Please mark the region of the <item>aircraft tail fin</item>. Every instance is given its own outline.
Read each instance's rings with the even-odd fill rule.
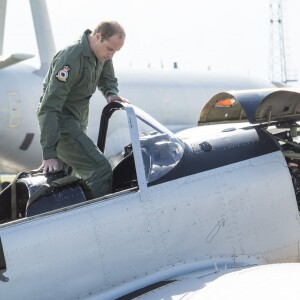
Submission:
[[[3,51],[4,31],[5,27],[6,7],[6,0],[0,0],[0,55],[2,55]]]
[[[45,0],[30,0],[30,4],[37,42],[40,58],[41,65],[39,70],[36,72],[43,77],[47,71],[51,61],[56,51],[55,46],[50,20],[47,7]],[[1,1],[5,0],[0,0]]]

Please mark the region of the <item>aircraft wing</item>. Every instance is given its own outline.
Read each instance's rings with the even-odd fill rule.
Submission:
[[[152,290],[142,290],[138,291],[134,294],[128,296],[135,296],[139,295],[138,299],[147,300],[153,299],[194,300],[207,299],[211,300],[224,299],[236,300],[245,299],[243,300],[252,299],[298,299],[300,292],[300,287],[298,283],[298,279],[300,274],[300,263],[284,263],[282,264],[273,264],[240,268],[218,269],[216,266],[215,270],[206,270],[206,275],[203,271],[189,274],[174,278],[173,280],[161,282],[161,285],[154,286]]]
[[[13,54],[3,60],[0,61],[0,69],[2,69],[9,66],[17,63],[28,59],[34,57],[34,55],[30,54],[24,54],[20,53],[18,54]]]

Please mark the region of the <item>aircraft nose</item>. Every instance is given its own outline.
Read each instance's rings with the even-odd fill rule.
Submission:
[[[31,71],[35,68],[22,69],[14,68],[0,70],[0,81],[1,85],[0,94],[0,172],[9,173],[17,173],[21,171],[33,169],[37,168],[40,164],[42,157],[41,149],[39,141],[39,135],[38,122],[35,113],[40,96],[40,92],[42,84],[42,77],[36,75]]]

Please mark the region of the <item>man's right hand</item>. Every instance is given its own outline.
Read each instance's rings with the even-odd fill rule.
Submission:
[[[54,172],[59,170],[59,166],[58,159],[54,158],[50,158],[52,159],[43,160],[40,169],[42,169],[44,174],[48,173],[49,172]]]
[[[127,103],[129,103],[131,102],[127,99],[117,95],[111,94],[107,97],[107,103],[110,103],[116,101]]]

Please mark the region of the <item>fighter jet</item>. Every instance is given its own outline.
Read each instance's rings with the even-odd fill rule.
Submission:
[[[221,299],[250,299],[256,298],[281,299],[285,294],[296,300],[300,290],[294,279],[300,276],[299,257],[300,223],[299,218],[299,190],[300,186],[298,122],[300,118],[300,91],[283,89],[222,92],[211,98],[201,112],[197,127],[182,131],[175,135],[143,110],[131,104],[112,102],[103,108],[98,137],[98,145],[108,158],[113,167],[113,193],[92,200],[86,187],[74,178],[57,173],[42,174],[25,172],[0,194],[0,299]],[[111,132],[119,132],[122,137],[117,143],[107,138]]]

